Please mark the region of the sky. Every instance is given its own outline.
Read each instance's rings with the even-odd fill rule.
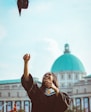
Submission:
[[[91,0],[29,0],[29,4],[28,9],[23,9],[20,17],[19,15],[17,7],[17,0],[0,0],[0,80],[17,79],[21,78],[23,71],[24,66],[23,55],[27,53],[31,55],[31,58],[29,62],[29,72],[35,77],[39,78],[40,81],[46,72],[50,71],[52,65],[57,58],[63,54],[64,50],[64,46],[67,42],[69,44],[71,53],[72,54],[79,58],[83,64],[85,68],[87,75],[91,74],[91,21]]]

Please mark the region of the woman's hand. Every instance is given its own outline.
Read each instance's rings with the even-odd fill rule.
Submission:
[[[55,83],[52,83],[51,88],[54,89],[54,90],[58,96],[59,93],[59,88],[58,88],[53,84]]]
[[[29,76],[28,66],[28,62],[30,59],[30,54],[26,54],[23,56],[24,64],[24,76],[27,81],[29,78]]]
[[[52,88],[56,93],[58,96],[59,90],[54,84],[51,80],[46,78],[44,81],[45,81],[45,86],[48,88]]]
[[[46,79],[48,78],[44,79],[45,85],[47,88],[52,88],[52,81],[49,80],[51,79]]]
[[[23,57],[24,61],[27,62],[30,60],[30,54],[25,54]]]

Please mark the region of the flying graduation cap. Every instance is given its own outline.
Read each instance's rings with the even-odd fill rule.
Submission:
[[[27,9],[28,7],[29,1],[27,0],[17,0],[17,5],[19,13],[20,16],[21,14],[21,10],[23,9]]]

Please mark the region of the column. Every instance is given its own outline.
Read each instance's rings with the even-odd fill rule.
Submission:
[[[21,101],[21,109],[25,110],[24,109],[24,101]]]
[[[73,98],[73,108],[72,106],[73,109],[72,110],[74,111],[74,107],[76,107],[76,100],[77,99]]]
[[[69,109],[73,110],[73,99],[72,99]]]
[[[81,108],[83,111],[84,106],[83,101],[83,96],[81,99]]]
[[[74,97],[73,100],[73,105],[76,106],[76,102]]]
[[[32,104],[30,100],[30,112],[32,108]]]
[[[91,95],[89,98],[89,102],[90,110],[91,112]]]
[[[14,105],[15,101],[12,101],[12,105],[14,108]]]
[[[6,112],[6,105],[7,105],[6,101],[4,101],[3,108],[4,108],[4,112]]]

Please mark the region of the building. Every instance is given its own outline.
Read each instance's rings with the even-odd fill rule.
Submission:
[[[91,75],[87,75],[89,76],[84,77],[84,79],[79,81],[76,83],[74,85],[72,89],[72,93],[73,105],[75,105],[77,108],[76,109],[84,110],[84,112],[91,112]]]
[[[79,111],[77,110],[83,110],[85,112],[90,112],[91,110],[91,75],[89,76],[87,76],[85,69],[85,68],[79,58],[70,53],[69,44],[65,44],[64,49],[64,54],[58,57],[54,62],[51,68],[51,72],[55,73],[58,79],[59,83],[60,90],[65,92],[69,94],[73,100],[71,101],[73,101],[71,107],[71,109],[77,112]],[[73,108],[74,107],[76,108]]]
[[[17,80],[6,80],[0,81],[0,111],[3,112],[8,112],[13,109],[14,105],[15,104],[16,104],[17,110],[21,110],[22,109],[26,111],[26,112],[30,112],[31,108],[31,104],[30,100],[27,95],[26,91],[24,89],[21,84],[21,80],[19,79],[15,79]],[[35,83],[36,83],[40,86],[41,84],[38,80],[37,78],[34,78]]]

